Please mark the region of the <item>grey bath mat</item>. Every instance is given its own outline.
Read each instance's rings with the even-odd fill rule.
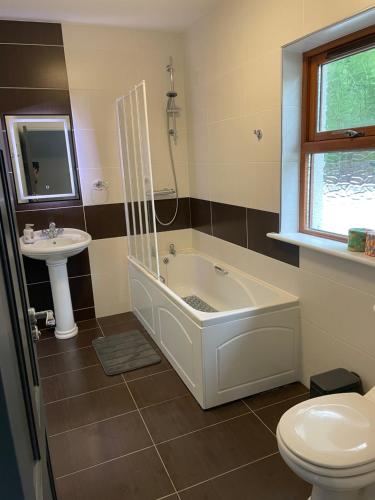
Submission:
[[[162,360],[152,346],[138,330],[133,330],[125,333],[122,333],[107,337],[101,337],[94,340],[92,344],[101,363],[104,370],[107,375],[115,375],[158,363]]]
[[[209,313],[213,312],[217,312],[217,310],[212,307],[196,295],[192,295],[183,298],[184,301],[193,308],[199,311],[204,312],[209,312]]]

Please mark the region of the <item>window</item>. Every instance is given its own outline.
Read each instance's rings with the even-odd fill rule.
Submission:
[[[372,27],[313,50],[304,54],[302,129],[301,158],[301,196],[300,231],[325,237],[345,241],[350,227],[366,227],[375,229],[375,28]]]

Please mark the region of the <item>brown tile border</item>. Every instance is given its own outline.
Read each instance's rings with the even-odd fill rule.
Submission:
[[[191,227],[190,202],[190,198],[184,197],[186,198],[179,198],[179,203],[177,215],[175,220],[172,224],[168,226],[164,226],[156,222],[156,231],[160,232],[184,229]],[[155,200],[155,210],[157,215],[162,222],[167,222],[173,217],[175,210],[176,204],[176,200],[172,199],[165,200]]]
[[[127,233],[125,219],[125,211],[123,203],[118,203],[114,204],[106,204],[100,205],[84,206],[87,228],[87,230],[91,235],[93,239],[104,239],[125,236]]]
[[[211,202],[212,218],[212,232],[213,236],[246,248],[247,244],[246,219],[246,208],[222,203]]]
[[[2,70],[0,74],[0,87],[32,88],[49,89],[69,89],[65,59],[64,48],[60,46],[24,45],[0,44],[0,58],[2,62]]]
[[[248,249],[249,249],[284,262],[294,266],[299,267],[299,247],[272,239],[267,237],[267,233],[272,232],[279,232],[279,221],[280,217],[278,213],[269,212],[247,208],[247,215]]]
[[[57,23],[37,22],[16,21],[8,20],[0,20],[0,43],[32,44],[51,45],[63,45],[63,41],[61,24]]]
[[[21,114],[42,114],[71,115],[70,95],[68,90],[46,89],[14,89],[16,88],[4,89],[0,89],[0,109],[2,114],[12,115]],[[2,126],[5,126],[4,121]]]
[[[299,268],[299,247],[291,244],[270,239],[265,235],[269,232],[279,232],[279,214],[270,212],[195,198],[191,198],[191,212],[192,228],[197,230],[243,247],[294,266]]]
[[[57,227],[69,227],[84,230],[85,232],[86,228],[84,214],[82,206],[73,206],[75,207],[70,207],[47,209],[43,209],[20,211],[16,212],[19,233],[21,236],[26,223],[31,223],[35,224],[34,230],[39,230],[48,227],[49,223],[52,221],[56,223]]]
[[[202,199],[192,198],[190,199],[191,217],[191,222],[192,228],[210,235],[212,235],[212,223],[211,206],[211,202]]]
[[[49,277],[48,268],[45,262],[29,258],[24,256],[23,261],[27,284],[31,284],[49,281]],[[84,251],[68,259],[67,265],[68,275],[70,277],[74,277],[91,274],[90,264],[88,250],[86,248]]]

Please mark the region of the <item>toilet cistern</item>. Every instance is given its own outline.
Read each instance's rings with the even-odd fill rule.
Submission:
[[[57,228],[55,223],[50,223],[49,228],[39,231],[34,231],[34,239],[33,243],[25,243],[23,237],[20,238],[21,253],[30,258],[37,260],[44,260],[48,268],[50,280],[56,320],[55,336],[60,339],[75,337],[79,331],[74,319],[67,269],[67,259],[81,252],[87,248],[92,239],[90,235],[84,231],[78,229],[68,228]]]

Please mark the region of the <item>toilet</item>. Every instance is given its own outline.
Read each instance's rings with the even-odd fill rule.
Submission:
[[[303,402],[289,409],[281,418],[277,430],[277,440],[280,453],[286,463],[295,474],[313,486],[310,500],[375,500],[375,387],[364,396],[354,393],[335,394],[316,398]]]

